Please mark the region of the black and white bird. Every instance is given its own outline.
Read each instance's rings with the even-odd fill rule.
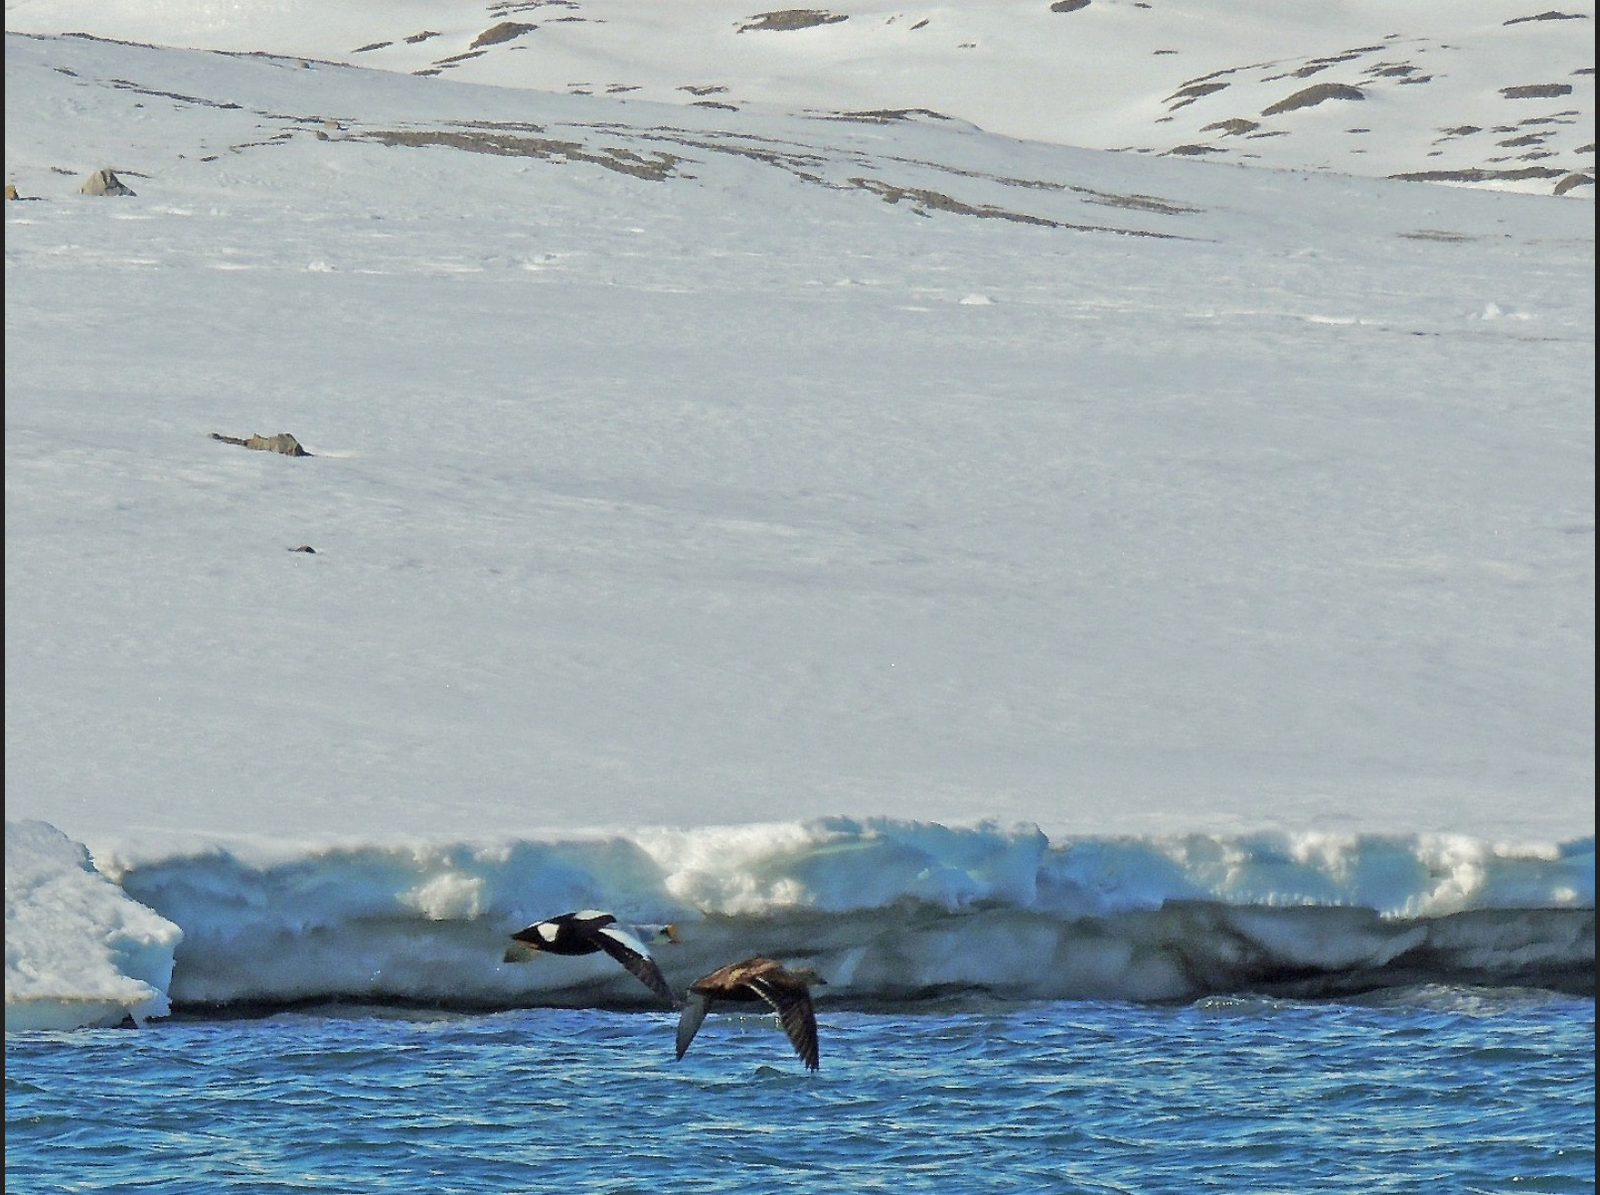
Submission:
[[[677,1059],[683,1058],[712,1005],[718,1001],[739,1002],[763,1001],[774,1009],[797,1055],[811,1072],[820,1069],[816,1022],[809,986],[827,983],[811,968],[788,969],[774,959],[757,956],[719,968],[691,984],[680,1017],[676,1039]]]
[[[566,913],[531,925],[510,935],[517,945],[508,949],[505,956],[507,962],[522,961],[532,951],[568,956],[582,956],[604,951],[658,995],[676,1007],[680,1003],[644,941],[621,926],[612,913],[596,910],[582,910]],[[666,924],[649,936],[654,940],[675,944],[677,939],[674,927]]]

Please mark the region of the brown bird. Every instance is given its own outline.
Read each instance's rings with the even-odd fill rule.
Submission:
[[[717,1001],[747,1002],[764,1001],[774,1009],[796,1053],[810,1071],[819,1070],[817,1031],[809,985],[827,983],[811,967],[788,970],[774,959],[754,957],[718,969],[691,984],[680,1018],[676,1039],[677,1059],[683,1057],[713,1003]]]
[[[571,956],[587,955],[603,951],[617,961],[659,996],[676,1006],[678,1001],[645,943],[621,927],[612,913],[596,910],[583,910],[564,914],[529,926],[509,936],[519,945],[506,951],[505,962],[521,961],[529,951]],[[674,926],[668,925],[659,928],[651,937],[655,940],[676,943],[677,938]]]

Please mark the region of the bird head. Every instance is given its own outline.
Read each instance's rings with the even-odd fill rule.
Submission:
[[[520,940],[514,939],[504,952],[502,961],[506,963],[519,963],[526,962],[533,958],[538,952],[536,948]]]
[[[556,937],[556,928],[552,922],[546,921],[532,924],[510,935],[511,943],[506,950],[503,958],[504,962],[525,962],[534,957]]]

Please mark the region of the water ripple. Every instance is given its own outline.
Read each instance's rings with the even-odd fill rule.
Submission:
[[[824,1070],[806,1075],[769,1017],[727,1018],[706,1026],[689,1056],[673,1060],[673,1014],[535,1010],[478,1017],[287,1013],[259,1021],[164,1023],[149,1031],[7,1035],[7,1191],[267,1192],[373,1190],[472,1192],[846,1192],[1240,1192],[1593,1191],[1594,1162],[1594,1008],[1592,1000],[1443,1000],[1437,992],[1410,1006],[1219,1000],[1178,1008],[1052,1002],[975,1014],[892,1016],[821,1009]]]

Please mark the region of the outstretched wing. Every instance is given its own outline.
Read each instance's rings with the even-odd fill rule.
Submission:
[[[681,1060],[706,1016],[710,1005],[710,997],[691,989],[688,994],[682,1009],[676,1035],[676,1057]]]
[[[653,991],[674,1006],[678,1005],[677,999],[647,947],[634,936],[614,925],[608,925],[598,929],[593,936],[595,942],[608,954],[616,960]]]
[[[773,1007],[796,1053],[810,1071],[819,1069],[819,1054],[816,1024],[812,1002],[805,987],[799,984],[773,983],[767,976],[756,976],[747,980],[747,985]]]

